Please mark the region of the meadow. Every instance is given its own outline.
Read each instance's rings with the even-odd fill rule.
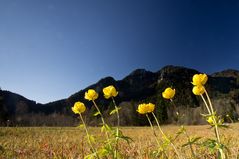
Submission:
[[[85,138],[85,132],[83,128],[75,127],[0,127],[0,143],[1,147],[0,154],[0,158],[6,159],[10,158],[25,159],[45,159],[43,158],[70,159],[74,158],[77,159],[83,159],[90,151],[87,141]],[[123,153],[123,158],[144,159],[152,158],[151,153],[157,146],[153,133],[150,127],[120,127],[124,134],[132,138],[134,140],[128,144],[124,141],[120,141],[119,146],[119,151]],[[229,128],[220,130],[222,138],[222,143],[225,143],[228,147],[228,158],[236,159],[239,158],[239,123],[230,124]],[[203,138],[198,141],[198,143],[207,138],[214,138],[214,134],[209,125],[202,125],[198,126],[185,126],[188,135],[194,137],[199,136]],[[189,146],[182,147],[187,141],[186,135],[182,135],[173,142],[181,154],[183,154],[184,158],[193,158]],[[206,148],[194,145],[193,148],[195,151],[197,158],[216,158],[215,152],[211,152]],[[104,140],[103,135],[99,128],[95,127],[89,127],[90,132],[96,136],[96,141],[93,146],[100,147],[99,143],[103,142],[99,140]],[[166,125],[161,127],[165,133],[174,136],[180,127],[179,125]],[[178,158],[170,146],[167,149],[167,153],[170,154],[168,158]]]
[[[150,127],[120,127],[120,117],[119,112],[121,108],[116,103],[114,99],[118,94],[116,88],[111,85],[103,88],[104,97],[112,101],[114,108],[108,115],[116,115],[117,119],[117,124],[114,128],[107,124],[101,111],[95,101],[99,96],[95,90],[89,89],[85,94],[85,99],[91,101],[97,111],[92,115],[101,117],[101,127],[90,127],[86,124],[82,114],[86,111],[86,107],[84,103],[77,101],[72,108],[73,113],[77,114],[81,122],[78,127],[12,127],[3,127],[0,131],[0,157],[3,158],[35,159],[37,158],[42,159],[46,158],[61,159],[134,159],[172,159],[176,158],[181,159],[239,159],[239,123],[234,123],[229,114],[225,116],[230,119],[232,124],[225,123],[223,117],[215,110],[205,87],[208,78],[206,74],[195,74],[192,79],[193,88],[192,91],[196,96],[200,96],[204,102],[207,113],[199,114],[207,121],[208,125],[193,126],[171,125],[160,125],[159,121],[154,112],[155,108],[155,104],[151,103],[140,103],[136,111],[140,114],[146,116]],[[176,90],[168,86],[162,93],[162,97],[169,101],[174,108],[173,117],[180,117],[180,113],[177,111],[176,106],[173,100]]]

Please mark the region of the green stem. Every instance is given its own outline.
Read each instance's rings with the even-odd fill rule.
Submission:
[[[204,97],[203,96],[202,94],[201,97],[206,106],[207,109],[210,116],[212,114],[206,101]]]
[[[205,88],[205,93],[208,100],[211,111],[213,114],[214,111],[211,100]]]
[[[157,118],[155,114],[154,113],[153,111],[152,114],[157,124],[158,128],[163,136],[167,138],[167,137],[162,130],[160,126]]]
[[[190,137],[187,132],[185,128],[184,133],[186,136],[188,140],[188,141],[190,144],[189,143],[191,152],[193,154],[193,158],[196,158],[196,155],[193,149]]]
[[[229,115],[225,117],[229,118],[230,122],[233,123],[235,122],[233,120]]]
[[[120,123],[119,110],[119,109],[116,104],[116,103],[113,97],[112,96],[112,100],[116,110],[117,118],[117,127],[119,127]]]
[[[218,127],[219,126],[215,125],[215,131],[218,142],[220,143],[220,138],[219,134]]]
[[[117,156],[118,150],[118,144],[119,136],[118,138],[119,134],[119,127],[120,123],[119,110],[113,97],[112,96],[112,100],[116,111],[117,117],[117,122],[116,135],[116,137],[117,135],[116,140],[115,155],[117,159],[118,154]]]
[[[84,126],[85,131],[86,131],[88,142],[91,148],[91,150],[95,155],[96,153],[96,157],[99,159],[99,157],[96,151],[91,142],[91,141],[88,129],[87,128],[82,116],[80,112],[80,118]]]
[[[172,102],[173,107],[177,113],[179,113],[177,109],[176,105],[172,99],[170,99],[171,104]]]
[[[104,125],[105,125],[105,121],[101,112],[94,100],[92,100],[93,103],[95,107],[99,113],[101,117],[102,123]]]
[[[205,88],[205,93],[208,100],[211,111],[211,113],[214,123],[215,127],[214,125],[215,134],[217,139],[217,142],[220,144],[221,143],[220,138],[218,127],[218,123],[216,122],[218,122],[215,117],[215,113],[213,108],[211,100]],[[225,156],[223,152],[224,151],[221,151],[219,150],[220,157],[223,159],[225,158]]]
[[[153,111],[152,114],[157,124],[158,128],[166,140],[168,140],[173,148],[179,159],[184,158],[182,157],[181,156],[177,150],[175,146],[169,138],[165,135],[160,126],[157,118],[154,113]]]
[[[146,116],[149,122],[151,128],[155,137],[157,143],[160,148],[161,146],[158,140],[156,133],[154,129],[151,121],[148,116],[148,114],[146,114]]]
[[[213,108],[212,103],[208,94],[205,88],[205,93],[207,97],[209,104],[209,105],[211,109],[211,114],[213,118],[215,126],[215,132],[219,145],[220,143],[220,138],[219,134],[218,125],[216,124],[218,124],[216,120],[214,115],[216,115],[212,113],[215,113]]]
[[[107,127],[106,126],[106,124],[102,114],[100,110],[94,100],[92,100],[93,103],[95,107],[99,113],[100,114],[103,126]],[[110,143],[110,138],[108,132],[109,131],[106,131],[106,135],[108,144],[111,150],[112,150],[112,147]]]
[[[170,99],[171,104],[172,102],[173,108],[174,109],[176,113],[173,113],[174,121],[175,119],[177,124],[178,124],[179,116],[179,112],[177,108],[175,103],[174,103],[173,99]]]

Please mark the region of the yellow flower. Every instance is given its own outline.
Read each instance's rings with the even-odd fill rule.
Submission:
[[[192,90],[192,92],[196,95],[202,95],[205,91],[205,90],[204,86],[200,85],[196,86],[194,86]]]
[[[174,97],[175,93],[175,89],[173,89],[169,87],[168,88],[167,87],[163,93],[162,91],[162,94],[163,98],[168,99],[172,99]]]
[[[115,87],[111,85],[107,87],[106,86],[103,90],[104,96],[107,100],[108,99],[112,97],[116,97],[118,94],[118,93],[115,88]]]
[[[148,111],[149,113],[154,111],[155,107],[155,105],[151,103],[148,103]]]
[[[209,118],[208,116],[207,122],[211,125],[215,124],[214,123],[213,117],[211,115]]]
[[[153,112],[155,108],[155,105],[151,103],[145,104],[144,102],[143,104],[139,104],[138,106],[138,110],[137,111],[141,114],[145,114]]]
[[[192,81],[193,79],[192,84],[196,86],[197,85],[202,85],[206,84],[206,83],[208,79],[207,75],[205,74],[195,74],[192,79]]]
[[[141,104],[139,104],[138,107],[137,111],[141,114],[146,114],[147,112],[146,108],[147,110],[147,108],[145,103]]]
[[[90,100],[88,101],[94,100],[98,98],[98,94],[95,90],[91,89],[90,89],[86,92],[85,93],[85,99]]]
[[[85,105],[83,104],[85,103],[80,102],[76,102],[72,108],[72,110],[75,114],[79,114],[84,112],[86,109]]]

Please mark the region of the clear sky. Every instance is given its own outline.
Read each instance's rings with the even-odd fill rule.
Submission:
[[[9,0],[0,0],[0,85],[2,89],[18,93],[30,99],[43,103],[65,98],[106,76],[111,76],[118,80],[122,78],[137,68],[144,68],[151,71],[156,71],[166,65],[178,65],[193,68],[203,72],[210,73],[230,68],[239,69],[239,1],[233,0],[131,0]]]

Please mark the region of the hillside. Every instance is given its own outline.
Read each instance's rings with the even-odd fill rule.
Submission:
[[[147,124],[145,118],[136,112],[137,106],[140,102],[152,102],[157,105],[156,114],[162,123],[173,123],[196,124],[200,124],[204,123],[200,114],[204,112],[201,99],[192,94],[191,90],[192,88],[191,80],[193,75],[200,72],[193,69],[175,66],[166,66],[156,72],[152,72],[141,69],[137,69],[121,80],[116,80],[111,77],[107,77],[100,80],[96,83],[82,90],[73,94],[66,99],[64,99],[45,104],[39,104],[14,93],[7,91],[0,90],[1,109],[0,112],[0,121],[1,125],[12,125],[37,126],[41,125],[54,126],[72,126],[77,124],[77,119],[71,111],[71,107],[75,102],[80,100],[85,103],[88,108],[87,112],[84,114],[88,124],[93,125],[98,125],[101,120],[93,116],[95,110],[91,109],[92,104],[84,99],[84,94],[88,89],[92,88],[99,92],[99,98],[96,102],[104,113],[107,121],[111,124],[116,124],[116,116],[109,116],[108,113],[113,109],[111,101],[103,99],[102,89],[109,85],[114,85],[120,93],[116,98],[116,103],[122,107],[120,112],[121,120],[121,125],[143,125]],[[228,114],[235,120],[237,120],[239,116],[239,71],[235,70],[227,70],[215,73],[210,76],[206,87],[213,100],[214,105],[220,114],[224,117]],[[176,89],[176,96],[175,94],[174,102],[180,114],[179,118],[172,117],[172,113],[176,111],[172,109],[172,104],[161,97],[161,94],[168,85]]]

